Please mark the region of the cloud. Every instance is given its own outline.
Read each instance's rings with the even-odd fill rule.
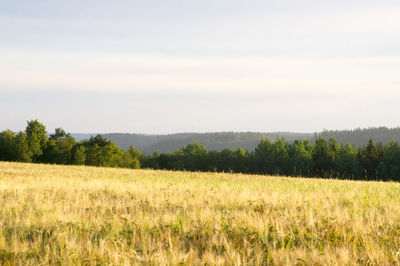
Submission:
[[[93,1],[65,1],[56,5],[51,0],[44,0],[37,3],[26,1],[9,1],[2,6],[0,13],[0,91],[0,113],[5,114],[0,122],[5,125],[5,119],[11,123],[18,118],[23,121],[29,116],[47,117],[50,122],[68,121],[70,128],[77,124],[76,117],[80,117],[81,131],[97,131],[102,128],[84,129],[93,121],[108,121],[107,129],[149,132],[197,130],[302,130],[345,127],[352,128],[354,124],[369,126],[370,122],[397,123],[396,111],[400,94],[398,87],[398,70],[400,66],[400,6],[397,0],[378,2],[373,0],[303,1],[233,1],[229,0],[179,1],[120,1],[116,3],[103,0]],[[81,113],[86,107],[94,113]],[[19,104],[21,97],[25,97],[23,104]],[[10,97],[19,100],[10,103]],[[131,123],[141,128],[132,128]]]
[[[206,9],[208,5],[215,6],[210,2],[201,8],[195,9],[196,3],[182,4],[181,8],[163,10],[157,5],[153,8],[147,5],[127,4],[126,9],[120,11],[117,7],[110,7],[105,1],[97,8],[104,9],[108,5],[112,16],[97,15],[94,11],[90,12],[87,3],[82,6],[85,15],[77,16],[68,8],[66,14],[57,9],[59,16],[49,15],[36,16],[28,13],[24,16],[12,13],[0,15],[0,48],[42,51],[60,51],[64,52],[79,51],[89,52],[95,51],[143,53],[175,55],[201,55],[216,56],[220,55],[275,56],[294,56],[298,55],[317,56],[339,56],[354,55],[369,56],[393,53],[400,54],[400,19],[398,15],[400,8],[399,4],[375,4],[352,1],[336,4],[320,4],[316,1],[296,4],[292,1],[287,1],[283,4],[259,1],[255,4],[239,5],[240,1],[229,5],[215,4],[220,13]],[[150,20],[142,14],[155,12]],[[132,14],[120,15],[119,12]],[[53,9],[48,7],[48,14]],[[187,13],[182,12],[183,8]]]
[[[279,91],[287,93],[293,93],[301,91],[305,93],[320,92],[332,92],[349,94],[390,92],[398,94],[394,83],[386,81],[395,79],[398,75],[396,70],[400,65],[400,57],[385,57],[330,59],[325,59],[241,57],[180,57],[109,54],[98,54],[16,53],[4,53],[0,54],[0,90],[43,90],[84,91],[157,92],[218,92],[223,93],[238,92],[255,93],[260,92]]]

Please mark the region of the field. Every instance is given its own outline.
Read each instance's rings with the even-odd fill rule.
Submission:
[[[398,264],[400,260],[400,185],[396,183],[368,182],[257,176],[234,174],[200,173],[84,167],[10,163],[0,163],[0,265],[72,264],[97,265],[163,264],[284,265],[332,265],[375,264],[379,265]]]

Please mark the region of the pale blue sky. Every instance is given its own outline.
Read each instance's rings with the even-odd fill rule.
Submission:
[[[0,129],[22,130],[27,120],[38,118],[51,130],[62,125],[68,132],[116,132],[157,133],[227,131],[285,131],[312,132],[321,130],[376,126],[399,126],[400,76],[400,1],[341,1],[234,1],[230,0],[176,1],[57,1],[53,0],[29,1],[0,1]]]

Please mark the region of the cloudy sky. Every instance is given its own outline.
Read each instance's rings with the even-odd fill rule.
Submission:
[[[339,0],[335,1],[261,0],[184,0],[109,1],[104,0],[70,1],[44,0],[0,1],[0,129],[23,130],[27,120],[38,119],[51,131],[56,127],[62,127],[69,132],[112,132],[157,133],[228,131],[282,131],[313,132],[325,129],[338,129],[375,126],[400,126],[400,2],[396,0]]]

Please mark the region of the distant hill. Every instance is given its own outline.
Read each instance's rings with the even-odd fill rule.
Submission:
[[[370,138],[375,142],[381,142],[382,144],[386,144],[392,141],[400,142],[400,127],[393,128],[381,127],[372,127],[364,129],[359,128],[351,130],[325,130],[318,134],[314,135],[311,141],[315,141],[316,137],[320,136],[326,138],[335,137],[340,144],[344,144],[349,143],[357,148],[367,144]]]
[[[80,141],[88,139],[92,136],[96,136],[98,134],[94,133],[90,133],[92,134],[86,133],[71,133],[72,136],[78,141]]]
[[[135,146],[144,153],[151,154],[157,150],[161,153],[170,152],[174,151],[185,145],[191,144],[197,142],[205,146],[209,150],[215,150],[220,151],[224,149],[240,148],[251,151],[258,145],[260,141],[266,138],[273,140],[278,138],[285,137],[288,141],[292,141],[296,139],[307,139],[311,138],[312,134],[304,133],[290,133],[286,132],[266,133],[242,132],[220,132],[216,133],[183,133],[167,135],[152,135],[130,134],[115,133],[111,134],[103,134],[103,137],[113,141],[124,150],[131,146]]]
[[[182,133],[166,135],[153,135],[120,133],[115,133],[101,134],[106,138],[114,142],[123,149],[127,149],[131,146],[135,146],[141,151],[145,153],[150,154],[157,150],[161,153],[170,152],[174,151],[185,145],[191,144],[197,142],[204,146],[209,150],[213,150],[220,151],[224,149],[240,148],[251,151],[258,145],[261,140],[268,138],[273,141],[279,138],[284,137],[289,143],[296,139],[310,139],[312,143],[320,136],[326,138],[335,137],[340,144],[350,143],[357,148],[362,145],[366,145],[370,137],[375,142],[379,142],[386,144],[393,140],[400,143],[400,128],[375,127],[375,128],[347,130],[325,130],[319,133],[298,133],[282,132],[266,133],[244,132],[228,132],[206,133]],[[71,134],[79,141],[89,138],[97,134],[75,134]]]

